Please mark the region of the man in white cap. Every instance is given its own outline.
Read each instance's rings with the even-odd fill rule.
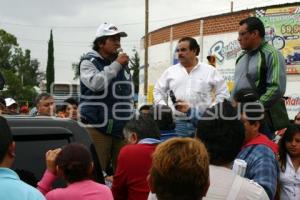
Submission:
[[[6,108],[7,114],[12,114],[10,115],[19,114],[18,111],[18,105],[16,101],[12,98],[5,98]]]
[[[104,23],[97,28],[95,39],[93,43],[93,49],[84,56],[80,63],[80,86],[81,92],[79,109],[82,121],[88,125],[88,131],[94,143],[101,165],[104,170],[108,168],[111,162],[114,170],[116,166],[116,161],[119,151],[124,144],[122,129],[126,122],[131,118],[133,109],[132,92],[133,92],[131,78],[128,68],[129,56],[121,51],[120,38],[128,36],[125,32],[119,31],[115,25],[108,23]]]

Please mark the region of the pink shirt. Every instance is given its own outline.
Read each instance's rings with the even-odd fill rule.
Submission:
[[[38,184],[38,188],[45,196],[47,200],[100,200],[98,199],[105,200],[113,200],[113,198],[112,194],[110,190],[107,186],[97,183],[91,180],[85,180],[77,182],[70,184],[65,188],[61,188],[53,189],[53,191],[51,187],[56,178],[56,176],[50,172],[51,171],[46,170],[42,178]]]

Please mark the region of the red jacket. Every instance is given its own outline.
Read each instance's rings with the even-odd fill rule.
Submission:
[[[115,200],[147,200],[148,195],[150,190],[147,182],[147,178],[152,162],[152,154],[155,150],[156,144],[130,144],[123,147],[120,152],[118,158],[117,168],[114,176],[112,188],[112,192]]]

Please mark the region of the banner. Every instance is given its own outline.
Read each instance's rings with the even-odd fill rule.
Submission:
[[[265,39],[276,48],[281,51],[285,59],[288,74],[300,74],[300,7],[294,7],[285,7],[272,9],[262,10],[257,10],[256,15],[264,22],[266,32]]]

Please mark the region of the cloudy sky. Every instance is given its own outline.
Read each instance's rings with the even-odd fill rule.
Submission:
[[[41,68],[45,71],[47,60],[47,45],[51,29],[53,30],[54,40],[54,52],[55,60],[56,82],[72,82],[73,74],[71,68],[72,62],[78,62],[81,55],[90,49],[97,27],[104,22],[109,22],[113,23],[123,30],[128,33],[128,37],[122,40],[122,46],[124,50],[130,54],[131,50],[135,47],[140,48],[140,40],[144,33],[144,0],[36,0],[0,0],[0,27],[10,33],[16,36],[20,45],[24,49],[30,49],[32,57],[39,60],[41,64]],[[204,16],[226,13],[230,11],[230,0],[149,0],[149,27],[150,31],[175,23]],[[234,0],[234,11],[250,8],[289,2],[296,2],[300,0]]]

